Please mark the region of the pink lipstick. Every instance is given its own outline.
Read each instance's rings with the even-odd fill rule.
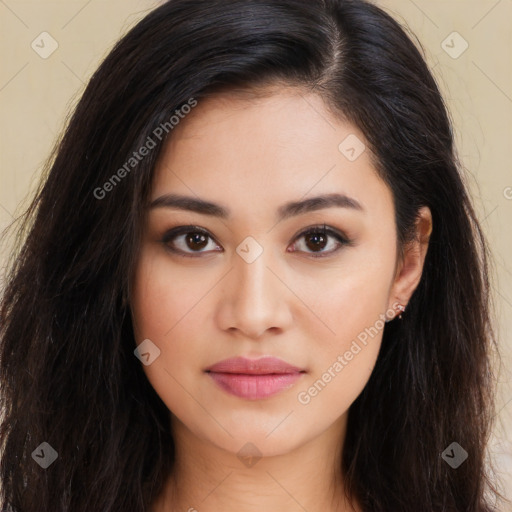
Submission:
[[[289,388],[304,374],[305,370],[291,365],[280,359],[273,357],[263,357],[259,359],[249,359],[241,357],[237,357],[221,361],[209,367],[205,370],[214,381],[218,385],[225,391],[233,395],[250,400],[257,400],[269,397]]]

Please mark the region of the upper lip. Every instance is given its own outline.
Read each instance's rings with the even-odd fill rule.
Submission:
[[[301,368],[291,365],[276,357],[267,356],[256,359],[250,359],[242,357],[237,357],[226,359],[216,363],[204,370],[208,372],[223,373],[257,374],[261,375],[266,374],[286,374],[304,372]]]

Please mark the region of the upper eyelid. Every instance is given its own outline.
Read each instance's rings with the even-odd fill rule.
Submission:
[[[343,231],[333,227],[331,227],[325,223],[320,224],[314,224],[300,229],[297,233],[293,235],[293,238],[304,235],[311,231],[324,231],[333,235],[338,235],[343,238],[348,239],[349,237],[343,233]],[[217,239],[205,228],[193,225],[182,225],[171,228],[165,232],[164,237],[169,236],[167,235],[177,236],[191,232],[199,232],[204,234],[215,240]]]

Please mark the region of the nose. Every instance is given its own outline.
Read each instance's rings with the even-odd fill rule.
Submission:
[[[270,251],[264,251],[250,264],[237,254],[233,254],[233,267],[226,277],[220,296],[217,317],[219,327],[224,330],[238,333],[243,338],[259,339],[267,331],[282,332],[292,325],[292,315],[290,304],[294,294],[286,287],[286,280],[280,276],[275,264],[269,256]]]

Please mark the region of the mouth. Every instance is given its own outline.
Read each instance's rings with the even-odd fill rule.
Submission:
[[[293,386],[307,371],[287,363],[278,358],[266,357],[255,360],[239,357],[222,361],[204,370],[222,390],[232,395],[249,400],[260,400],[277,394]]]

